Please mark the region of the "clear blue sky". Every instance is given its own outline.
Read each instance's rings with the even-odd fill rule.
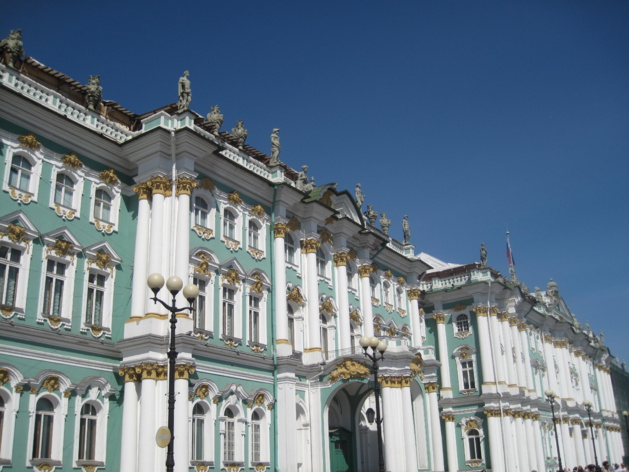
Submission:
[[[307,163],[318,184],[333,182],[352,192],[357,181],[377,211],[385,211],[393,222],[391,234],[401,240],[401,216],[408,213],[415,249],[454,263],[478,262],[480,242],[487,244],[490,265],[507,274],[504,231],[509,228],[519,278],[533,290],[536,285],[544,289],[550,277],[558,281],[560,293],[582,323],[589,321],[595,332],[604,331],[612,353],[629,362],[629,42],[629,2],[625,1],[329,1],[247,1],[142,2],[24,1],[2,3],[0,35],[5,38],[10,29],[22,28],[25,53],[85,84],[90,74],[101,74],[104,99],[114,100],[135,113],[142,113],[176,101],[178,77],[189,69],[193,95],[191,108],[202,115],[217,103],[226,117],[223,129],[230,130],[241,118],[250,132],[247,143],[269,154],[271,128],[281,128],[282,160],[295,168]]]

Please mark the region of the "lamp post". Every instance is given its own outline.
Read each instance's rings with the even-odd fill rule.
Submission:
[[[554,411],[554,403],[556,399],[556,395],[554,391],[549,389],[549,390],[544,391],[550,405],[553,419],[554,432],[556,441],[557,450],[559,467],[559,472],[563,472],[563,467],[561,459],[560,446],[557,432],[557,428],[556,424],[557,422]]]
[[[387,343],[374,336],[372,337],[362,336],[359,340],[359,344],[363,348],[365,357],[366,356],[372,361],[374,377],[374,388],[376,408],[376,419],[378,442],[379,468],[379,472],[385,472],[384,461],[382,447],[382,432],[381,428],[382,420],[380,408],[380,387],[378,377],[378,361],[384,359],[384,353],[387,348]],[[367,352],[369,347],[371,347],[371,353]]]
[[[158,293],[164,285],[164,279],[161,274],[155,273],[148,276],[147,283],[154,295],[151,299],[156,303],[158,302],[170,312],[170,343],[169,350],[167,354],[169,360],[168,381],[168,429],[171,436],[168,446],[166,458],[166,468],[167,472],[173,472],[174,468],[174,440],[175,386],[175,367],[177,355],[175,340],[176,328],[177,321],[176,312],[184,310],[194,311],[193,304],[199,293],[198,287],[193,284],[186,285],[183,289],[183,294],[189,304],[189,307],[176,308],[176,296],[182,288],[183,284],[182,280],[176,276],[170,276],[166,282],[166,287],[172,296],[172,304],[168,304],[157,297]]]
[[[596,467],[598,468],[598,461],[597,457],[596,446],[593,429],[593,425],[591,417],[591,410],[593,406],[592,402],[588,400],[587,400],[583,402],[583,405],[587,411],[588,414],[590,433],[593,446],[595,462]]]
[[[622,413],[625,419],[626,430],[627,432],[627,436],[629,439],[629,412],[625,410]]]

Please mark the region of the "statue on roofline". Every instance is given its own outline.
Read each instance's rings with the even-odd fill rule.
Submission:
[[[387,219],[386,213],[382,213],[380,219],[380,224],[382,229],[384,233],[388,235],[389,229],[391,222],[388,218]]]
[[[96,75],[94,76],[90,75],[86,87],[87,89],[86,98],[89,110],[96,111],[96,108],[100,102],[102,97],[102,88],[100,84],[100,76]]]
[[[367,209],[364,214],[369,222],[372,226],[375,226],[377,219],[379,214],[373,209],[373,205],[368,205]]]
[[[314,177],[311,177],[311,181],[310,182],[305,184],[303,190],[304,192],[308,193],[312,192],[315,188],[316,186]]]
[[[481,266],[484,267],[487,265],[487,256],[488,254],[484,243],[481,243],[480,254],[480,258]]]
[[[305,191],[305,187],[308,183],[308,179],[306,174],[310,168],[306,165],[304,165],[300,168],[303,169],[298,173],[296,181],[296,188],[302,191]]]
[[[281,150],[279,133],[280,129],[274,128],[272,133],[270,137],[271,141],[271,158],[268,164],[270,166],[276,166],[280,165],[279,155]]]
[[[189,81],[188,77],[190,72],[186,70],[180,78],[178,84],[178,112],[180,113],[188,109],[192,99],[190,79]]]
[[[24,53],[22,39],[22,33],[20,28],[16,30],[11,30],[8,37],[0,42],[0,48],[8,57],[7,63],[9,67],[16,68],[15,63],[19,61]]]
[[[236,140],[236,142],[238,149],[242,149],[248,134],[248,130],[244,128],[244,121],[240,120],[236,122],[236,127],[232,129],[232,135]]]
[[[359,209],[360,210],[364,201],[365,197],[362,192],[360,183],[356,183],[355,194],[355,198],[357,205]]]
[[[411,233],[410,230],[410,225],[408,221],[408,215],[404,215],[403,220],[403,240],[404,244],[406,244],[410,242]]]
[[[213,134],[218,135],[221,127],[223,123],[223,114],[220,113],[219,105],[215,105],[211,107],[211,112],[207,116],[207,121],[209,124],[209,131]]]

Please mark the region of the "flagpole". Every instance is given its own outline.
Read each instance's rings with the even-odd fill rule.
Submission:
[[[509,271],[511,278],[513,282],[518,282],[517,276],[515,270],[515,263],[510,243],[510,233],[507,229],[506,234],[506,239],[507,249],[506,249],[509,266]]]

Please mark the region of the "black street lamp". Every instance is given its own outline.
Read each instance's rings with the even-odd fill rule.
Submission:
[[[586,409],[588,414],[590,433],[593,446],[595,462],[596,467],[598,468],[598,461],[597,456],[595,439],[593,429],[593,425],[591,417],[591,410],[593,406],[592,402],[588,400],[587,400],[583,402],[583,405]]]
[[[627,432],[627,436],[629,439],[629,412],[625,410],[622,413],[625,419],[626,430]]]
[[[379,468],[379,472],[385,472],[384,460],[382,448],[382,432],[381,428],[382,420],[380,408],[380,386],[378,378],[378,361],[384,359],[384,353],[387,348],[387,343],[374,336],[372,337],[362,336],[359,340],[360,345],[364,351],[364,355],[368,357],[372,362],[373,366],[374,380],[374,388],[376,408],[376,420],[378,440]],[[372,353],[367,352],[369,347],[371,347]]]
[[[183,294],[189,304],[189,307],[176,308],[176,296],[183,287],[183,282],[178,276],[170,276],[166,282],[166,287],[172,296],[172,304],[169,305],[157,297],[157,294],[164,285],[164,279],[161,274],[155,273],[148,276],[147,283],[154,295],[151,299],[156,303],[158,302],[170,312],[170,347],[167,355],[169,360],[168,383],[168,428],[170,435],[166,458],[166,468],[167,472],[174,472],[174,438],[175,388],[175,369],[177,354],[175,342],[176,326],[177,322],[176,313],[185,310],[194,311],[193,304],[199,293],[198,287],[193,284],[186,285],[183,289]]]
[[[553,419],[554,432],[556,441],[557,450],[559,467],[559,471],[562,472],[564,471],[561,459],[560,446],[557,432],[557,428],[556,424],[557,422],[554,411],[554,403],[557,397],[554,391],[549,389],[549,390],[544,391],[550,405]]]

